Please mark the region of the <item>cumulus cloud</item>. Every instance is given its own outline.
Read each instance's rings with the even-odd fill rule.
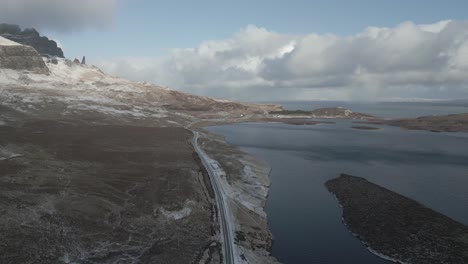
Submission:
[[[16,24],[27,27],[33,27],[63,32],[68,31],[79,30],[89,27],[105,27],[111,22],[114,15],[117,4],[117,0],[28,0],[0,0],[0,17],[2,22]]]
[[[368,100],[412,97],[441,98],[468,97],[468,22],[460,21],[442,21],[434,24],[418,25],[412,22],[405,22],[392,28],[370,27],[355,35],[347,36],[310,34],[304,35],[295,35],[278,33],[251,25],[241,30],[228,39],[202,42],[197,48],[175,49],[166,57],[149,59],[131,58],[123,58],[99,62],[100,66],[111,73],[137,80],[143,80],[176,88],[190,92],[233,99],[250,100],[307,99],[355,99]]]

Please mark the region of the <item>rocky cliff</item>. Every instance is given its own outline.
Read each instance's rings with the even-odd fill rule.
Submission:
[[[26,29],[22,30],[19,26],[15,25],[5,24],[0,24],[0,36],[18,43],[25,45],[30,46],[37,50],[38,53],[43,56],[52,56],[64,58],[64,54],[61,48],[60,49],[55,41],[51,40],[44,36],[40,36],[39,32],[34,29]]]
[[[21,45],[15,42],[6,39],[0,36],[0,69],[24,70],[31,71],[38,73],[48,73],[49,71],[42,58],[35,49],[29,46]]]

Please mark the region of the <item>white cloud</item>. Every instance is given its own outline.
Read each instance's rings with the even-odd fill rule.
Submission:
[[[32,27],[62,32],[66,31],[81,30],[87,27],[104,27],[110,24],[116,11],[117,5],[117,0],[0,0],[0,17],[3,23],[7,23],[18,24],[25,27]]]
[[[167,57],[150,59],[132,58],[123,58],[99,62],[100,67],[112,73],[137,80],[143,80],[201,94],[234,99],[249,100],[306,99],[377,99],[413,97],[439,98],[468,97],[468,22],[458,21],[442,21],[434,24],[418,25],[408,21],[391,28],[370,27],[357,34],[345,37],[331,34],[323,35],[314,34],[302,35],[282,34],[254,26],[249,26],[236,33],[229,39],[203,42],[197,48],[183,49],[174,49]]]

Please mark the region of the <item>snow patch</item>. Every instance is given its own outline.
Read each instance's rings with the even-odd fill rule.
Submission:
[[[179,123],[174,121],[168,120],[166,121],[171,124],[180,125]]]
[[[112,115],[130,115],[134,117],[145,117],[145,114],[135,110],[120,110],[109,106],[95,105],[79,104],[75,106],[70,106],[69,108],[81,110],[91,110],[95,111]]]
[[[0,46],[22,46],[22,45],[13,41],[12,41],[0,36]]]
[[[7,148],[3,147],[5,148],[0,148],[0,161],[6,160],[18,157],[22,157],[24,156],[23,154],[19,154],[15,153]]]
[[[189,206],[194,202],[188,202],[190,201],[186,202],[185,203],[185,207],[180,210],[174,211],[170,211],[163,208],[159,208],[159,212],[167,218],[169,219],[178,220],[182,219],[189,216],[192,212],[192,208]]]
[[[256,175],[253,171],[251,167],[252,166],[246,165],[243,170],[244,170],[244,175],[248,178],[256,177],[254,176]]]

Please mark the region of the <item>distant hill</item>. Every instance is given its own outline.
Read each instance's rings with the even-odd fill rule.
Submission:
[[[18,25],[6,24],[0,24],[0,36],[18,43],[25,45],[30,46],[37,50],[41,56],[53,57],[57,57],[64,58],[64,54],[61,48],[60,49],[55,41],[51,40],[44,36],[41,36],[37,30],[33,28],[29,28],[22,30]]]
[[[468,113],[461,114],[455,114],[436,116],[426,116],[415,118],[402,119],[388,120],[375,120],[362,123],[382,125],[398,126],[404,128],[414,130],[426,130],[434,132],[468,132]]]
[[[332,108],[321,108],[310,111],[296,110],[292,110],[275,111],[269,113],[277,116],[300,117],[323,118],[334,118],[357,119],[372,119],[376,117],[367,114],[356,112],[350,110],[342,107],[334,107]]]

